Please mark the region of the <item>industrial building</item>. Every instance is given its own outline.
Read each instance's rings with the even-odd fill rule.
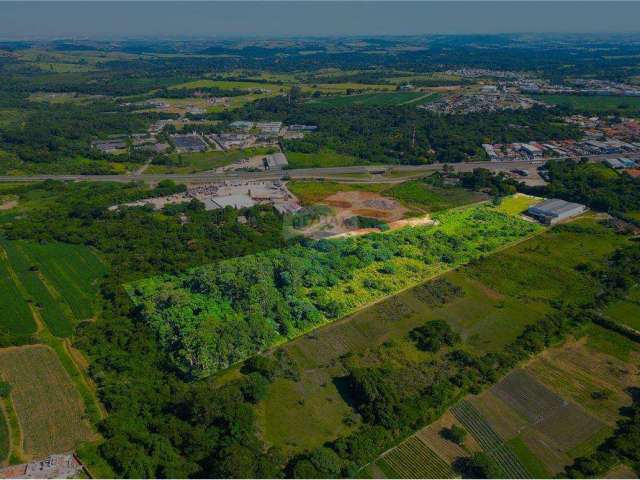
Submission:
[[[288,165],[288,161],[285,155],[279,152],[265,156],[263,163],[266,170],[278,170]]]
[[[570,218],[574,217],[583,213],[587,208],[583,205],[569,202],[559,199],[547,199],[541,203],[533,206],[527,210],[527,214],[544,224],[551,225]]]
[[[172,138],[175,144],[176,148],[179,152],[202,152],[207,150],[208,146],[206,142],[202,139],[202,137],[194,133],[195,134],[177,135],[173,135]]]

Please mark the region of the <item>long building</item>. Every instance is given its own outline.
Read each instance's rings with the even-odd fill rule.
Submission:
[[[549,199],[531,207],[527,210],[527,214],[535,218],[542,223],[549,225],[552,225],[566,219],[574,217],[583,213],[587,208],[583,205],[569,202],[559,199]]]

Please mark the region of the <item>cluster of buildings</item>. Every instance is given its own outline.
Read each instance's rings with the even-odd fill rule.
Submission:
[[[187,203],[194,199],[203,203],[206,210],[213,210],[228,207],[239,209],[251,207],[258,204],[265,204],[272,205],[275,209],[284,214],[297,212],[301,207],[297,199],[287,188],[285,184],[277,180],[271,181],[242,181],[238,180],[192,186],[184,193],[175,194],[163,197],[150,198],[110,207],[112,211],[122,207],[131,207],[150,206],[155,209],[161,209],[169,205]]]
[[[536,94],[559,94],[582,95],[615,96],[640,96],[640,88],[624,83],[593,79],[576,79],[571,81],[571,85],[554,85],[542,80],[529,80],[519,84],[520,91],[523,93]]]
[[[442,73],[449,75],[454,75],[469,79],[478,78],[496,78],[514,80],[526,80],[531,75],[526,72],[507,71],[476,68],[461,68],[459,69],[455,69],[447,70]]]
[[[528,109],[536,105],[547,107],[549,106],[538,101],[493,85],[488,85],[481,88],[480,92],[463,92],[441,97],[429,103],[419,106],[418,108],[437,113],[446,114],[464,114],[482,112],[490,112],[511,109]]]
[[[161,142],[153,134],[139,133],[141,134],[123,135],[115,136],[105,140],[95,140],[91,142],[91,147],[103,153],[113,155],[124,154],[128,152],[130,147],[134,150],[147,151],[155,153],[163,153],[171,148],[170,144]]]
[[[75,455],[70,454],[57,454],[51,455],[45,459],[34,461],[24,464],[14,465],[0,469],[0,479],[45,479],[68,478],[81,478],[84,468]]]
[[[550,141],[544,143],[538,142],[503,144],[483,144],[482,147],[491,161],[519,161],[549,158],[579,158],[585,156],[625,154],[640,154],[640,143],[632,143],[610,138],[606,138],[602,140],[592,140],[576,141],[572,140]]]

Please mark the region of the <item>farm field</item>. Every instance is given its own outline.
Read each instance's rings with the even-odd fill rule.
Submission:
[[[640,112],[640,98],[636,97],[602,96],[557,95],[533,95],[532,97],[543,102],[556,105],[570,106],[577,110],[583,110],[597,112],[610,112],[615,111],[620,114],[630,114]]]
[[[592,217],[576,220],[580,233],[573,227],[558,227],[499,252],[445,274],[440,278],[461,289],[462,295],[442,305],[434,305],[429,296],[428,283],[409,289],[355,313],[349,317],[294,340],[282,347],[301,368],[300,381],[279,380],[270,387],[268,396],[258,410],[263,437],[270,444],[280,446],[293,453],[316,447],[349,431],[341,419],[352,414],[349,403],[333,386],[346,373],[339,358],[348,353],[356,357],[369,348],[381,345],[390,345],[383,350],[391,357],[398,355],[417,361],[428,359],[428,355],[416,349],[414,344],[407,339],[409,331],[429,320],[446,320],[462,338],[465,348],[475,353],[498,351],[516,338],[527,324],[536,322],[552,311],[551,302],[566,295],[567,283],[586,283],[573,269],[578,263],[602,259],[624,241],[612,231],[600,225]],[[280,424],[273,430],[265,418],[287,418],[287,424],[304,428],[286,428]],[[593,293],[586,287],[570,287],[570,294],[580,293],[585,300]],[[493,279],[503,271],[509,271],[509,278],[498,282]],[[440,448],[438,454],[447,458]],[[314,405],[313,410],[305,407],[310,404]],[[549,256],[550,248],[557,251]],[[549,271],[555,274],[549,280]]]
[[[1,241],[0,246],[2,257],[0,263],[6,288],[2,299],[15,314],[6,317],[4,328],[10,333],[19,334],[35,333],[35,325],[31,307],[35,310],[53,334],[59,337],[71,336],[75,325],[80,321],[92,317],[94,313],[93,305],[97,287],[96,281],[105,273],[105,266],[90,250],[85,247],[59,243],[39,244],[22,241]]]
[[[449,464],[442,459],[432,450],[417,436],[413,436],[389,452],[378,460],[377,464],[384,473],[390,478],[451,478],[455,477],[455,473]]]
[[[22,449],[27,456],[36,458],[73,449],[80,442],[94,440],[94,435],[84,415],[84,406],[81,398],[55,353],[47,346],[27,346],[0,350],[0,373],[3,379],[12,385],[11,397],[23,435],[23,444]]]
[[[265,155],[274,149],[260,147],[241,150],[223,151],[213,151],[171,154],[170,158],[173,164],[169,165],[155,164],[151,164],[145,172],[149,174],[154,173],[194,173],[207,170],[213,170],[217,168],[223,167],[241,159],[251,157],[257,155]]]
[[[370,93],[354,95],[336,96],[330,96],[311,100],[307,103],[325,107],[335,107],[356,106],[360,105],[367,106],[391,106],[411,104],[419,101],[424,103],[434,100],[439,96],[436,94],[426,94],[422,92],[389,92],[387,93]]]
[[[453,407],[439,420],[419,431],[408,440],[418,439],[431,447],[440,460],[450,465],[460,456],[467,456],[480,449],[496,462],[506,478],[551,478],[561,473],[576,457],[589,454],[612,433],[621,408],[631,403],[631,398],[626,389],[637,384],[640,377],[637,367],[633,366],[640,357],[639,351],[630,362],[621,362],[608,354],[589,346],[587,336],[577,340],[571,339],[562,345],[543,352],[522,368],[516,369],[488,390],[478,395],[470,395]],[[375,465],[388,478],[417,478],[412,475],[424,460],[425,454],[401,457],[394,452],[404,450],[402,444],[376,460]],[[461,425],[469,434],[465,440],[464,449],[438,435],[442,426]],[[596,399],[590,394],[607,390],[608,396],[603,399]],[[390,458],[402,458],[391,466],[384,459]],[[607,331],[614,342],[617,334]]]

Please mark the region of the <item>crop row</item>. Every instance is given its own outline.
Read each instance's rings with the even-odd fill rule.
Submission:
[[[493,459],[504,472],[507,478],[530,478],[529,474],[518,458],[503,441],[484,418],[469,402],[464,400],[451,409],[455,416],[472,435],[489,457]]]
[[[391,451],[380,460],[383,465],[383,470],[392,472],[396,476],[400,478],[454,478],[455,474],[449,465],[426,445],[416,437],[412,437]]]

